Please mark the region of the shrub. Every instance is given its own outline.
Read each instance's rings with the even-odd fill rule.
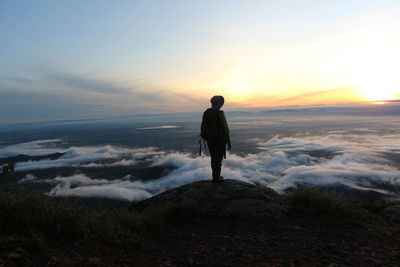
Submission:
[[[2,166],[1,167],[0,178],[2,178],[6,176],[8,174],[14,171],[15,165],[15,163],[11,163],[9,164],[5,164]]]
[[[374,214],[382,214],[383,210],[388,207],[394,205],[395,205],[395,203],[389,200],[378,200],[380,201],[376,201],[370,202],[364,205],[364,208]]]
[[[317,188],[304,187],[295,189],[290,195],[290,198],[293,204],[296,209],[301,209],[308,212],[319,215],[330,220],[358,224],[363,225],[370,217],[367,211],[362,208],[360,204],[340,196],[333,196]]]

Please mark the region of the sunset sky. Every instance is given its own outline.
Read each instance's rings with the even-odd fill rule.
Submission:
[[[259,1],[211,0],[145,0],[141,1],[71,0],[44,1],[0,0],[0,121],[101,117],[145,113],[199,111],[208,106],[209,98],[216,93],[226,97],[226,109],[302,105],[358,105],[374,101],[399,101],[400,94],[400,0],[348,0],[326,1],[304,0]]]

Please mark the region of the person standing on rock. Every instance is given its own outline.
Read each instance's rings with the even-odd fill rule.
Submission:
[[[230,151],[231,147],[231,144],[228,124],[224,113],[221,108],[224,104],[224,96],[213,96],[210,101],[211,103],[211,108],[209,108],[204,112],[201,125],[201,137],[206,140],[211,159],[212,178],[213,182],[219,182],[223,180],[221,173],[222,162],[223,158],[226,158],[226,146]]]

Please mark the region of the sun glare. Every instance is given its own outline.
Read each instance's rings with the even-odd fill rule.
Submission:
[[[385,100],[395,100],[400,90],[400,88],[398,88],[398,84],[397,75],[394,74],[393,71],[388,69],[384,70],[375,70],[374,73],[370,72],[365,74],[361,82],[359,82],[358,90],[368,101],[385,102]]]
[[[377,103],[384,103],[386,99],[387,100],[394,100],[395,98],[394,93],[389,90],[381,89],[381,91],[379,87],[374,89],[372,88],[364,88],[360,89],[361,93],[365,96],[368,101],[374,101]]]
[[[386,99],[387,100],[395,100],[396,98],[396,93],[397,93],[394,89],[390,89],[383,87],[386,85],[380,85],[376,84],[376,86],[372,86],[374,85],[359,88],[360,93],[365,96],[366,100],[370,101],[374,101],[377,103],[384,103]]]

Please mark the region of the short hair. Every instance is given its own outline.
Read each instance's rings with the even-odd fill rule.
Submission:
[[[219,95],[215,95],[217,96],[213,96],[210,100],[210,101],[212,105],[212,106],[216,106],[221,105],[224,103],[224,97]]]

